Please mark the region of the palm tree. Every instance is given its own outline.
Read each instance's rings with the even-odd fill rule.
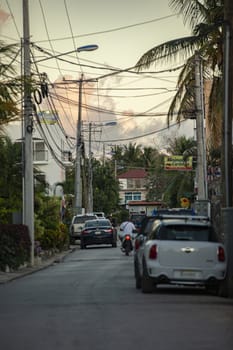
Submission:
[[[194,172],[186,171],[169,171],[166,176],[167,182],[167,187],[164,193],[164,200],[172,207],[180,206],[180,199],[183,197],[189,197],[191,200],[194,193]],[[191,156],[195,157],[196,153],[196,141],[192,138],[187,138],[184,136],[173,139],[168,139],[169,145],[167,151],[172,155],[183,155],[185,160],[186,156]]]
[[[0,41],[0,133],[3,133],[3,126],[11,121],[18,119],[19,115],[19,112],[17,104],[17,97],[21,89],[20,79],[15,78],[15,70],[13,64],[17,57],[20,52],[15,45],[5,45],[4,42]]]
[[[194,94],[194,89],[195,53],[198,51],[203,63],[203,72],[205,81],[209,81],[209,87],[206,116],[212,137],[211,140],[211,146],[218,146],[221,138],[221,130],[222,110],[221,106],[222,96],[222,80],[223,58],[223,31],[224,9],[224,0],[205,0],[201,1],[195,0],[170,0],[170,7],[177,13],[183,16],[184,23],[189,25],[191,29],[191,35],[166,42],[154,47],[147,52],[140,58],[135,67],[139,71],[152,65],[157,65],[163,62],[179,62],[184,64],[180,72],[177,84],[177,91],[170,106],[168,113],[168,124],[175,115],[178,122],[182,119],[190,116],[195,111]]]

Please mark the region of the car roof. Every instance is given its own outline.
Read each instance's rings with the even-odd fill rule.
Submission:
[[[170,225],[186,225],[205,226],[211,226],[211,224],[208,217],[202,216],[195,216],[173,217],[172,216],[168,217],[160,218],[159,220],[162,224],[167,226]]]
[[[107,222],[111,223],[109,219],[105,218],[98,218],[94,219],[86,220],[85,223],[94,222],[104,222],[109,221]]]

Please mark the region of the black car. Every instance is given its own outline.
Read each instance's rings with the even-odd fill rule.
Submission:
[[[110,220],[106,219],[98,219],[94,220],[87,220],[85,223],[83,230],[81,232],[80,241],[80,245],[81,249],[84,249],[89,245],[110,244],[113,247],[117,247],[117,232],[115,228],[111,224]]]

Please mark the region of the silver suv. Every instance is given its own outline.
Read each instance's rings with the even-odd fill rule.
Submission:
[[[75,215],[72,219],[70,227],[70,241],[71,245],[72,243],[74,244],[76,240],[79,240],[80,242],[80,238],[81,232],[84,227],[86,220],[98,219],[97,215],[93,214],[77,214],[79,215]]]

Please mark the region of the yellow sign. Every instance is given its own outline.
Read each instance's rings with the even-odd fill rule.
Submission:
[[[165,156],[164,159],[164,166],[165,170],[170,170],[187,171],[191,171],[192,169],[192,157],[187,157],[184,161],[184,157],[182,156]]]
[[[190,202],[188,198],[184,197],[183,197],[181,198],[180,199],[181,207],[184,208],[189,208],[190,204]]]

